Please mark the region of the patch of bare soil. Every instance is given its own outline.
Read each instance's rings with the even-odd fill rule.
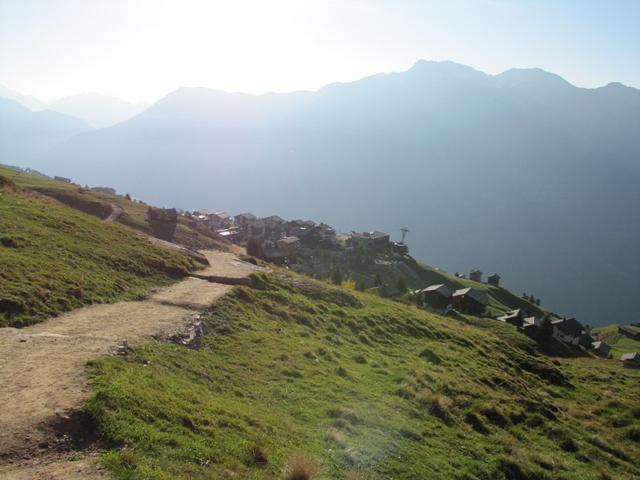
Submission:
[[[84,367],[89,360],[116,352],[124,345],[134,346],[154,338],[169,338],[192,324],[198,312],[229,291],[230,286],[193,278],[188,278],[170,287],[154,290],[145,301],[91,306],[73,311],[50,320],[24,329],[0,328],[0,447],[0,477],[13,479],[32,478],[54,479],[103,478],[91,461],[86,458],[71,462],[60,456],[51,457],[52,452],[69,452],[69,442],[85,441],[82,436],[93,429],[74,417],[91,393]],[[232,254],[208,251],[203,253],[211,265],[205,270],[206,274],[236,278],[247,276],[258,268],[239,260]]]

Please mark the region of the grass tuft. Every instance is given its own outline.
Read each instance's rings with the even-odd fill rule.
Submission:
[[[287,467],[285,477],[286,480],[311,480],[316,477],[320,470],[318,461],[310,457],[303,452],[299,452],[291,459]]]

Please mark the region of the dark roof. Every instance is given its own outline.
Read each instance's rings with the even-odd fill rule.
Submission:
[[[623,361],[636,362],[640,363],[640,353],[636,352],[629,352],[631,353],[626,353],[621,356],[619,359]]]
[[[603,341],[596,341],[591,343],[591,345],[593,349],[606,354],[611,350],[611,346],[607,343]]]
[[[235,216],[235,218],[243,218],[252,220],[257,218],[254,214],[247,212],[246,213],[242,213]]]
[[[364,238],[374,240],[390,236],[386,233],[377,231],[372,231],[374,232],[353,232],[352,235],[353,238]]]
[[[450,298],[454,292],[454,289],[444,284],[435,284],[437,285],[432,285],[420,290],[420,293],[425,293],[434,292],[439,294],[446,298]]]
[[[574,318],[567,319],[561,319],[552,321],[552,325],[560,330],[564,333],[570,335],[577,336],[581,334],[584,328],[581,323]]]
[[[490,278],[499,278],[497,279],[501,278],[499,274],[495,273],[492,274],[487,277]]]
[[[484,306],[487,304],[487,299],[485,295],[481,292],[473,288],[469,287],[469,288],[460,289],[455,291],[452,296],[455,297],[464,297],[469,298]]]

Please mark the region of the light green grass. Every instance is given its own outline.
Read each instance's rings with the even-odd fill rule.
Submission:
[[[205,317],[208,333],[200,350],[156,342],[137,349],[124,358],[104,358],[88,367],[96,392],[88,406],[113,449],[103,459],[117,479],[149,479],[282,478],[288,460],[300,450],[322,463],[320,478],[342,478],[357,470],[361,478],[426,479],[628,479],[640,476],[640,445],[628,438],[640,425],[640,406],[635,398],[640,372],[623,368],[616,362],[587,358],[551,360],[537,353],[536,345],[509,325],[489,320],[442,318],[411,306],[364,293],[353,293],[296,277],[262,276],[263,290],[236,289],[216,303]],[[256,445],[269,457],[266,465],[255,464],[251,452]]]
[[[0,166],[0,175],[10,179],[21,188],[27,190],[32,190],[56,199],[74,208],[86,211],[95,203],[119,206],[123,211],[117,222],[147,234],[151,234],[152,230],[146,218],[149,205],[136,201],[129,200],[125,196],[104,194],[83,187],[54,180],[50,178],[17,171]],[[196,249],[226,249],[228,245],[223,241],[204,229],[200,229],[192,222],[184,218],[179,218],[178,224],[174,237],[174,242]]]

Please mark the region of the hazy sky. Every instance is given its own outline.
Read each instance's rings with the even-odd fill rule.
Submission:
[[[492,74],[514,67],[539,67],[558,73],[576,85],[592,87],[616,81],[640,88],[640,0],[227,0],[0,0],[0,85],[48,100],[75,93],[94,91],[133,100],[155,100],[179,86],[201,86],[254,93],[317,88],[330,82],[353,80],[373,73],[405,70],[420,58],[461,62]]]

